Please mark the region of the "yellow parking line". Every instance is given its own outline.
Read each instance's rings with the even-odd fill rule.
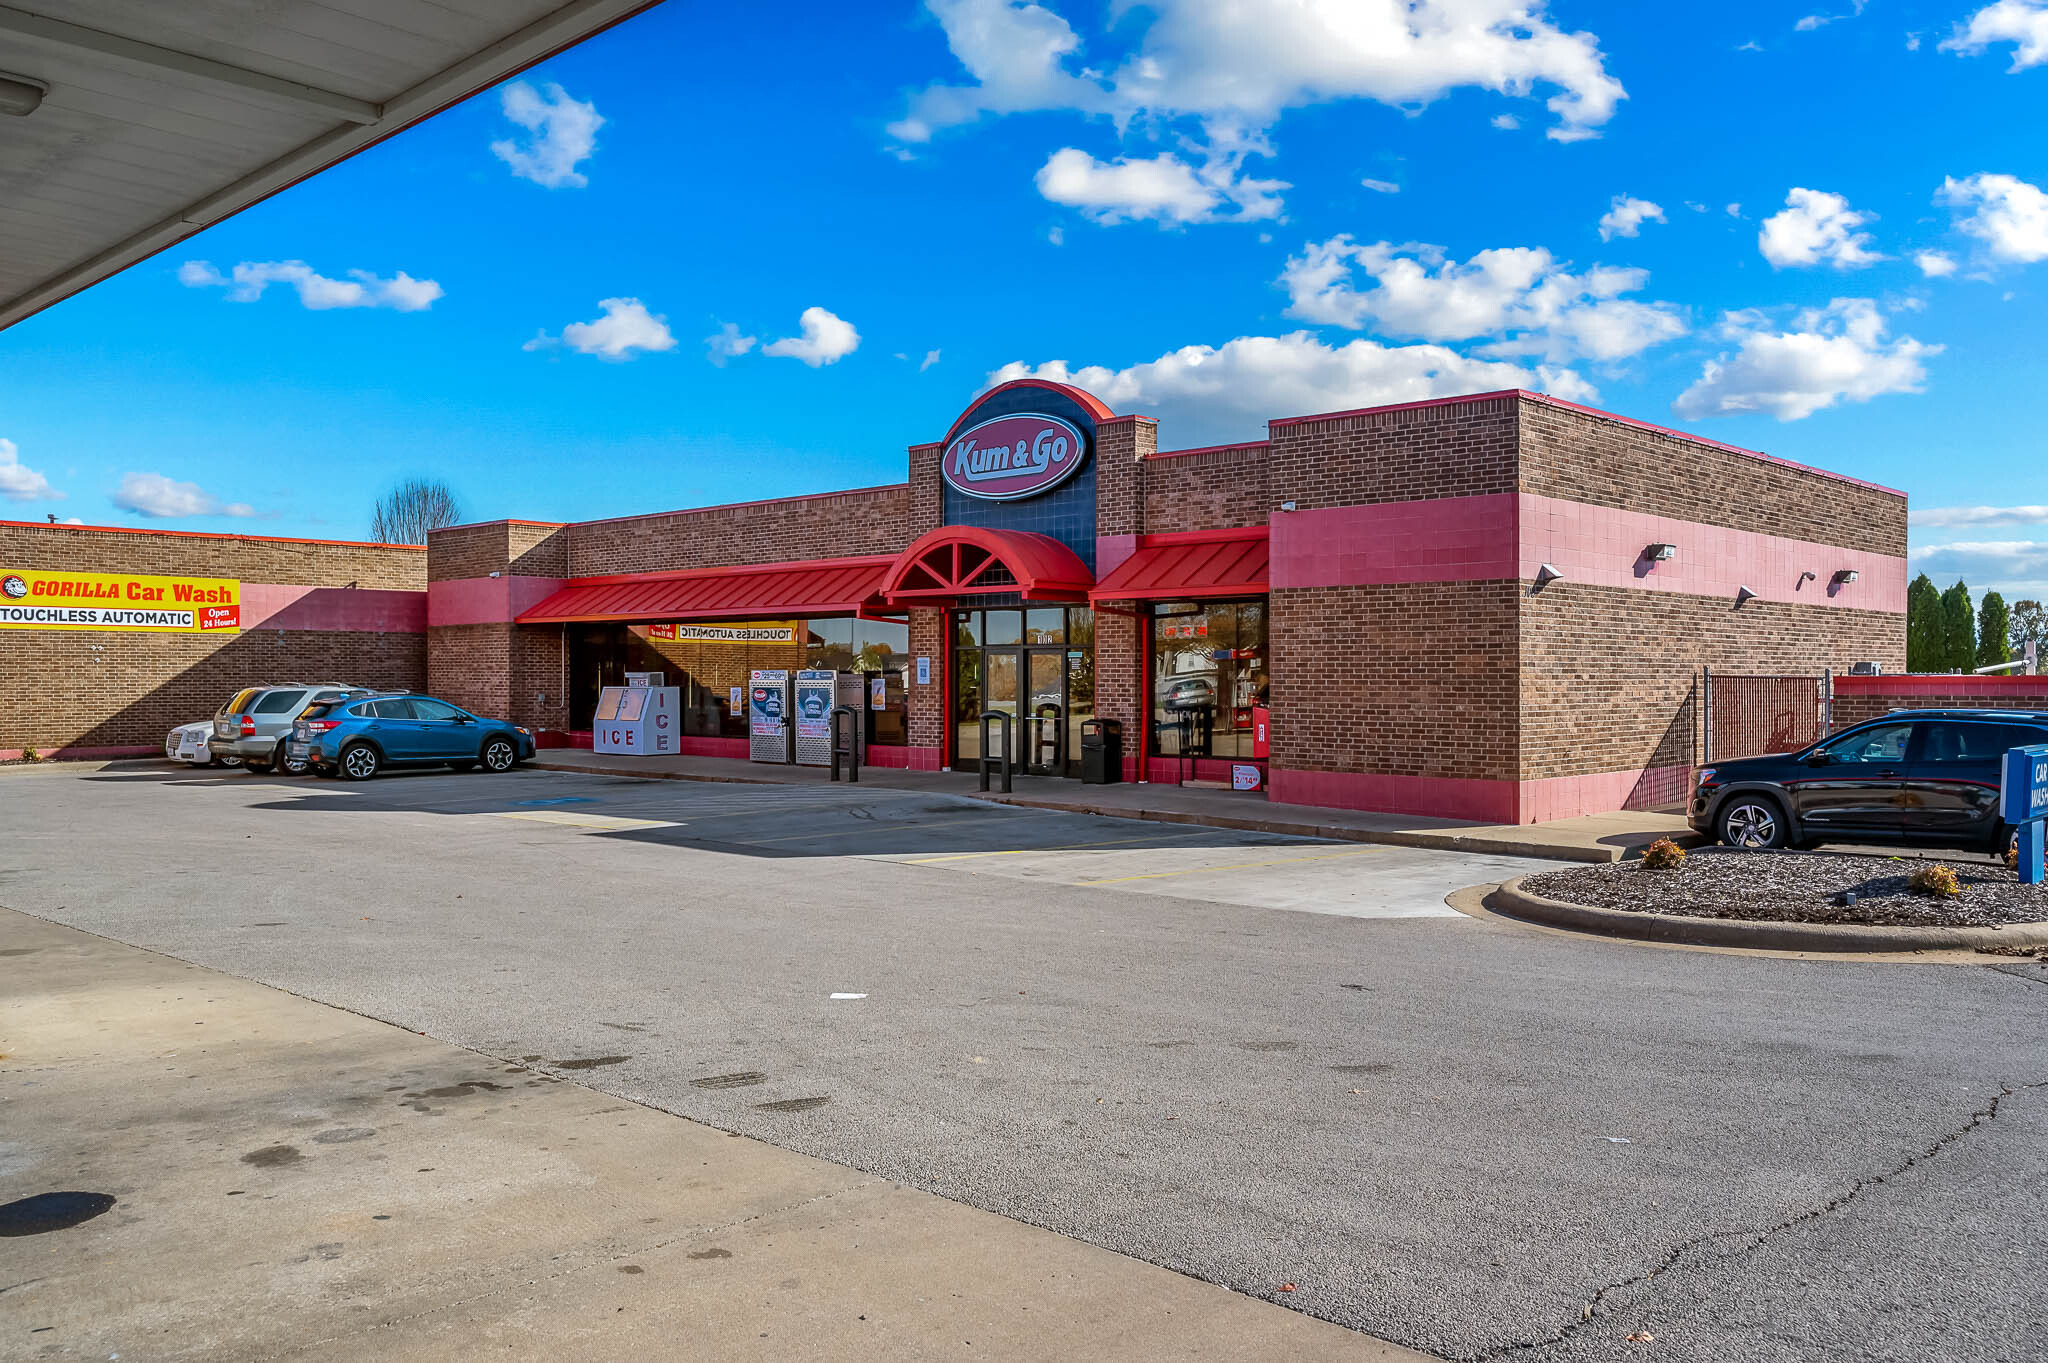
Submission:
[[[1138,880],[1261,868],[1383,853],[1384,848],[1367,848],[1357,850],[1316,856],[1214,866],[1194,867],[1178,870],[1074,881],[1075,885],[1102,885]]]
[[[1181,833],[1163,834],[1041,847],[952,854],[929,857],[905,859],[897,863],[905,865],[926,864],[942,864],[955,861],[988,857],[1022,855],[1034,853],[1074,850],[1139,842],[1153,842],[1176,838],[1188,838],[1206,835],[1217,830],[1203,828]]]

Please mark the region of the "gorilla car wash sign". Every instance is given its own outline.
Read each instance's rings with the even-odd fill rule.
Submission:
[[[240,581],[229,579],[15,569],[0,566],[0,629],[112,630],[138,632],[237,632],[241,626],[239,610]]]
[[[994,501],[1020,500],[1048,492],[1079,470],[1085,453],[1085,440],[1078,428],[1065,420],[1045,414],[1029,413],[991,418],[957,434],[942,452],[941,472],[946,483],[965,496]]]

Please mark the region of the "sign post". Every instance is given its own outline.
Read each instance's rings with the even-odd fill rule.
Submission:
[[[2003,821],[2017,830],[2017,872],[2021,883],[2040,884],[2044,882],[2044,820],[2048,820],[2048,744],[2009,749],[2003,762],[2000,807]]]

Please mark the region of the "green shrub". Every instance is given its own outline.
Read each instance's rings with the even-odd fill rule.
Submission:
[[[1642,860],[1645,868],[1659,871],[1676,869],[1682,865],[1687,855],[1685,850],[1669,838],[1660,838],[1646,848]]]
[[[1908,887],[1913,893],[1934,897],[1957,897],[1962,891],[1956,872],[1947,866],[1939,865],[1924,865],[1913,870],[1908,877]]]
[[[22,761],[31,763],[43,761],[40,751],[33,746],[25,746],[22,752]]]

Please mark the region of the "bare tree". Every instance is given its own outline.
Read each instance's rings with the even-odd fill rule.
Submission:
[[[412,477],[402,481],[378,500],[373,509],[371,539],[382,543],[424,545],[430,530],[456,524],[460,517],[459,505],[451,489],[439,479]]]

